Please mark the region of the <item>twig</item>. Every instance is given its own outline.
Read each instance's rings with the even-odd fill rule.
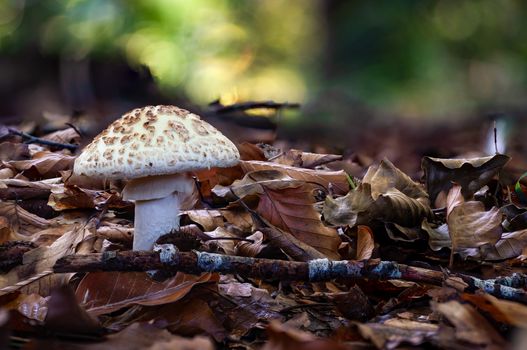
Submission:
[[[327,259],[317,259],[305,262],[264,259],[225,255],[195,251],[191,252],[179,252],[172,244],[159,245],[159,252],[141,251],[127,251],[119,252],[113,251],[82,255],[72,255],[61,258],[56,263],[53,269],[58,273],[104,271],[139,271],[160,270],[179,271],[192,274],[199,274],[203,272],[217,272],[229,274],[233,273],[248,278],[258,278],[268,280],[293,280],[317,282],[326,281],[337,278],[342,279],[376,279],[387,280],[394,279],[411,281],[442,286],[448,277],[458,277],[467,284],[466,291],[471,292],[481,290],[500,298],[521,302],[527,304],[527,292],[523,289],[511,287],[510,278],[485,280],[462,274],[453,274],[447,275],[443,272],[411,266],[389,261],[355,261],[351,260],[337,261],[331,261]]]
[[[24,132],[19,131],[13,128],[8,128],[10,134],[22,137],[22,138],[27,140],[26,143],[34,143],[63,149],[67,149],[73,152],[78,148],[78,145],[70,144],[60,143],[39,138]]]
[[[265,108],[274,109],[278,110],[286,108],[299,108],[301,104],[297,103],[279,103],[272,101],[247,101],[249,102],[237,103],[225,106],[218,104],[212,104],[211,106],[217,114],[227,113],[240,110],[242,111],[259,108]]]

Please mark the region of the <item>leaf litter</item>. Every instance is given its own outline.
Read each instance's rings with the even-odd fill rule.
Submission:
[[[57,260],[72,254],[100,253],[109,257],[130,250],[133,231],[133,204],[123,201],[120,194],[124,183],[98,181],[70,176],[75,155],[71,150],[23,143],[21,139],[11,138],[0,143],[0,251],[2,271],[0,278],[0,331],[10,336],[0,338],[0,347],[42,348],[58,343],[64,348],[93,349],[186,349],[190,348],[291,349],[419,348],[423,347],[497,349],[514,346],[515,335],[526,331],[527,305],[506,299],[507,290],[526,290],[527,212],[522,201],[523,185],[505,182],[500,175],[510,158],[504,155],[475,158],[443,159],[425,156],[422,161],[423,180],[408,176],[386,158],[377,162],[365,155],[342,156],[328,152],[311,152],[245,143],[239,145],[243,162],[230,169],[212,169],[194,174],[198,185],[189,208],[180,215],[187,244],[176,243],[181,250],[219,253],[228,256],[254,257],[280,261],[304,261],[315,258],[360,260],[378,265],[383,261],[409,265],[422,276],[412,282],[394,273],[375,271],[384,278],[339,278],[324,282],[269,280],[237,274],[200,273],[154,273],[117,271],[58,274],[52,271]],[[66,144],[82,142],[75,130],[70,128],[43,135],[42,139]],[[458,274],[475,277],[481,284],[472,286]],[[502,298],[488,294],[493,287],[501,291]],[[431,283],[442,275],[442,283]],[[170,234],[160,240],[171,242]]]

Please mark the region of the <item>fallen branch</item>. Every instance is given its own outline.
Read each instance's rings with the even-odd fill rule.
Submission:
[[[525,276],[518,275],[508,278],[485,280],[462,274],[447,274],[443,272],[386,261],[354,261],[350,260],[338,261],[331,261],[327,259],[317,259],[307,262],[303,262],[253,258],[200,252],[179,252],[172,244],[165,244],[156,246],[156,251],[127,251],[119,252],[113,251],[82,255],[72,255],[61,258],[56,263],[53,269],[56,273],[77,272],[108,271],[137,271],[164,270],[179,271],[192,274],[199,274],[203,272],[218,272],[268,280],[326,281],[337,278],[342,279],[378,279],[387,280],[394,279],[411,281],[442,286],[448,278],[455,277],[460,279],[466,284],[465,291],[470,292],[481,290],[500,298],[521,302],[527,304],[527,292],[523,289],[511,287],[513,283],[525,283]]]
[[[63,149],[67,149],[73,152],[78,148],[78,145],[61,143],[43,139],[29,134],[24,132],[19,131],[13,128],[8,128],[9,133],[13,135],[19,136],[26,140],[26,143],[34,143],[52,147]]]
[[[252,109],[261,108],[275,109],[277,110],[287,108],[299,108],[301,104],[297,103],[279,103],[272,101],[248,101],[250,102],[237,103],[229,105],[223,105],[216,103],[211,104],[210,106],[214,111],[214,112],[219,114],[223,113],[227,113],[235,111],[244,111]]]

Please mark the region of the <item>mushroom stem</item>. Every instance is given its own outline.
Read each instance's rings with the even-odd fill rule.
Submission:
[[[179,229],[179,223],[180,201],[179,194],[176,192],[164,198],[135,202],[135,215],[134,230],[133,251],[146,250],[152,250],[153,245],[159,237],[172,231]]]
[[[152,250],[153,245],[159,237],[178,229],[180,220],[179,215],[182,204],[189,195],[191,195],[194,188],[194,183],[190,177],[184,174],[176,174],[172,175],[164,175],[144,177],[132,180],[126,185],[123,191],[123,198],[126,200],[131,200],[135,201],[134,235],[133,244],[133,250]]]

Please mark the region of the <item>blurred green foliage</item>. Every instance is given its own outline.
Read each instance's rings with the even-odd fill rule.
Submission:
[[[269,99],[307,102],[335,90],[375,108],[409,116],[442,114],[488,106],[523,106],[527,80],[527,26],[525,22],[527,2],[519,0],[399,0],[380,2],[363,1],[283,0],[251,1],[229,0],[0,0],[0,54],[14,54],[31,45],[37,45],[44,54],[65,56],[71,59],[124,57],[132,67],[147,66],[165,94],[180,94],[197,103],[206,103],[221,96],[225,102],[241,99]]]

